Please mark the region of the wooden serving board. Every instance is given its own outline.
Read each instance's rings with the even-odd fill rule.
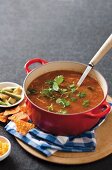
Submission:
[[[111,132],[112,130],[112,110],[111,112],[108,116],[105,122],[97,129],[96,130],[96,139],[97,143],[96,150],[93,152],[74,153],[68,152],[60,152],[58,151],[51,156],[50,157],[46,157],[44,156],[40,153],[18,139],[16,137],[17,142],[28,152],[34,156],[38,158],[42,159],[46,161],[52,162],[60,164],[83,164],[93,162],[97,160],[101,159],[112,153],[112,135],[108,132]],[[108,96],[107,99],[107,101],[112,102],[112,98]]]

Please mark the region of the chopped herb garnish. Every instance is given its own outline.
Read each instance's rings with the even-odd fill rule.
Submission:
[[[82,104],[84,107],[88,107],[90,103],[90,101],[88,100],[84,100]]]
[[[47,106],[47,107],[49,111],[53,111],[53,105],[52,102],[50,106]]]
[[[76,90],[76,86],[73,84],[72,84],[69,86],[72,93],[74,93]]]
[[[40,92],[43,96],[48,97],[52,97],[52,88],[47,88],[49,89],[44,89]]]
[[[59,90],[59,86],[58,86],[57,82],[53,82],[53,86],[52,87],[54,91],[58,91]]]
[[[72,88],[75,87],[75,86],[76,85],[72,84],[68,87]]]
[[[86,93],[84,92],[80,92],[76,95],[80,98],[84,98],[86,95]]]
[[[60,76],[55,77],[54,81],[59,85],[64,81],[64,76],[62,75],[58,75]]]
[[[37,92],[38,91],[32,88],[30,88],[27,90],[27,94],[36,94]]]
[[[68,112],[66,110],[62,110],[62,109],[57,113],[66,114]]]
[[[64,89],[60,88],[59,91],[62,95],[63,94],[68,91],[67,90],[67,89],[62,88]]]
[[[53,81],[52,87],[54,91],[58,91],[59,89],[59,85],[64,81],[64,77],[62,75],[55,77],[55,79]]]
[[[77,100],[77,98],[72,97],[71,100],[72,102],[76,102]]]
[[[58,98],[56,101],[56,103],[63,105],[63,107],[66,107],[70,105],[70,102],[68,101],[64,98]]]
[[[75,102],[79,99],[75,97],[74,98],[73,94],[76,90],[76,87],[74,83],[70,84],[71,85],[64,87],[66,88],[62,88],[60,85],[64,80],[64,79],[63,75],[58,75],[60,76],[56,76],[53,80],[49,80],[45,82],[49,84],[49,88],[46,88],[44,89],[40,92],[42,96],[47,97],[51,99],[52,100],[50,101],[55,100],[56,103],[62,105],[62,108],[59,112],[59,113],[66,114],[67,112],[67,111],[63,109],[64,108],[70,106],[71,102]],[[80,92],[75,96],[78,96],[79,98],[83,98],[87,95],[86,94],[85,92]],[[82,104],[84,107],[88,107],[89,105],[89,100],[84,100]],[[49,111],[53,111],[53,104],[52,104],[48,106],[47,107]],[[34,94],[35,90],[34,91],[32,90]],[[88,88],[90,88],[89,86]],[[68,99],[69,97],[69,101]]]
[[[48,85],[53,85],[54,80],[53,82],[53,80],[48,80],[44,83],[50,84]]]

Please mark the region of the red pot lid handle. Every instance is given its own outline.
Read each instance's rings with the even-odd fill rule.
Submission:
[[[30,65],[37,63],[39,63],[43,65],[47,63],[49,63],[45,60],[40,58],[34,58],[29,60],[28,60],[24,67],[27,74],[32,71],[29,67],[30,67]]]

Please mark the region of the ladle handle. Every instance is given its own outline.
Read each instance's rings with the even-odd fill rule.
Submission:
[[[112,47],[112,33],[107,40],[106,40],[102,46],[91,60],[89,64],[93,66],[97,64],[105,55]]]

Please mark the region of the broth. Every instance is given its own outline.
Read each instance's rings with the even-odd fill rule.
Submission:
[[[61,70],[59,71],[54,71],[46,73],[38,77],[34,80],[32,81],[27,90],[27,94],[29,98],[33,103],[42,108],[49,111],[61,114],[67,114],[78,113],[86,111],[93,108],[99,104],[102,100],[104,96],[102,88],[100,86],[96,80],[88,76],[86,78],[81,86],[77,89],[76,90],[76,85],[82,74],[78,73],[79,72]]]

